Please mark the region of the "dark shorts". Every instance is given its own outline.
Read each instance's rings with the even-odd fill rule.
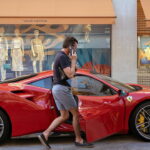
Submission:
[[[73,95],[69,87],[57,84],[58,85],[54,85],[52,89],[52,93],[57,107],[59,111],[60,110],[69,110],[73,108],[77,108],[77,104],[74,97],[73,96]]]

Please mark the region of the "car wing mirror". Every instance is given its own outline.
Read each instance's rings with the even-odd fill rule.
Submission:
[[[128,92],[127,92],[123,90],[119,90],[118,93],[119,96],[128,96]]]

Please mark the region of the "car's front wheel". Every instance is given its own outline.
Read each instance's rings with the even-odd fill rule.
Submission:
[[[9,120],[7,116],[4,112],[0,110],[0,143],[6,141],[10,136],[10,124]]]
[[[130,120],[129,125],[132,132],[137,136],[141,138],[146,141],[150,141],[150,101],[148,101],[138,106],[132,114]]]

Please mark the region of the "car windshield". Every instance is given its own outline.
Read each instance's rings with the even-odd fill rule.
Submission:
[[[133,87],[124,83],[117,81],[107,76],[102,75],[98,74],[95,74],[97,77],[107,82],[117,88],[121,90],[123,90],[127,92],[132,92],[137,90]]]
[[[36,73],[34,74],[25,75],[23,76],[15,78],[11,79],[10,79],[0,82],[0,84],[5,83],[9,83],[16,82],[26,79],[33,77],[39,74]]]

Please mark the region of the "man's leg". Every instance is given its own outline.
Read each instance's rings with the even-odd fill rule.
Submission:
[[[78,109],[77,108],[73,108],[69,110],[72,114],[73,116],[73,122],[72,122],[75,134],[76,139],[75,140],[76,142],[83,143],[83,140],[80,133],[80,129],[79,120]]]
[[[48,137],[51,132],[62,123],[67,120],[69,116],[69,112],[66,110],[60,110],[60,116],[55,119],[54,120],[50,125],[43,133],[44,137],[45,135],[46,140],[48,140]]]

